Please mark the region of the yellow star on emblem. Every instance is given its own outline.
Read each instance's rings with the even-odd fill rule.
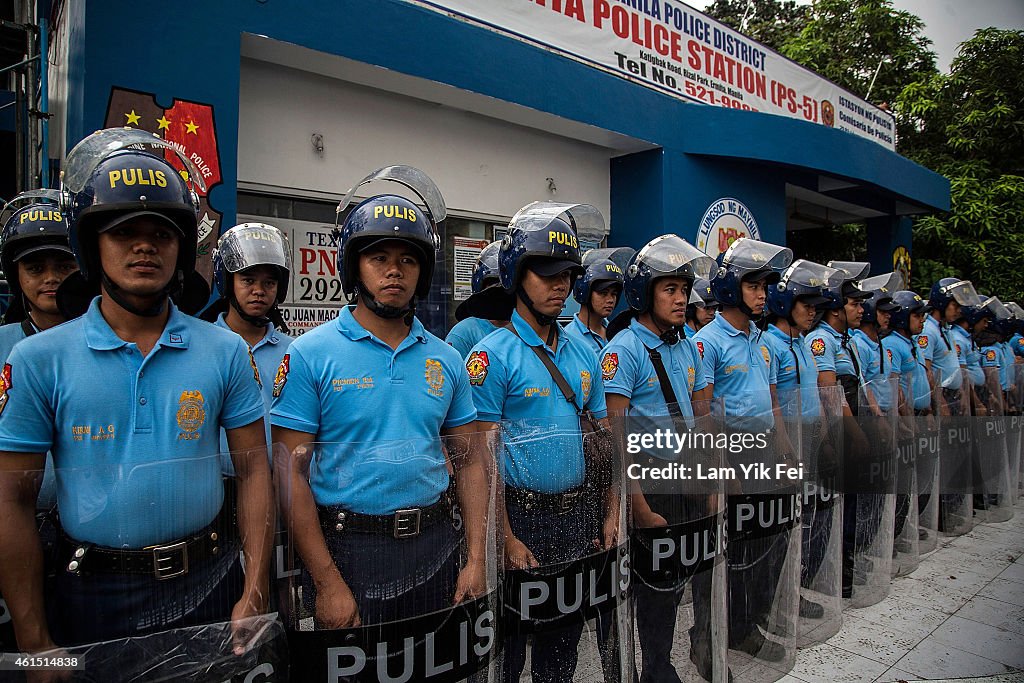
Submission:
[[[158,130],[169,130],[169,124],[172,122],[164,117],[166,116],[161,116],[161,118],[157,119],[158,126],[159,126]]]
[[[130,113],[125,114],[127,121],[126,125],[130,125],[133,124],[137,125],[140,119],[140,115],[136,114],[133,108]]]
[[[186,133],[189,133],[197,135],[198,125],[193,122],[195,121],[191,120],[186,124]]]

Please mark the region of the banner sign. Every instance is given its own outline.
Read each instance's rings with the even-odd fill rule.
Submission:
[[[298,336],[324,323],[336,318],[347,301],[342,290],[341,280],[337,272],[337,239],[332,233],[333,225],[288,229],[283,229],[291,246],[291,279],[288,293],[280,308],[292,336]]]
[[[895,126],[893,116],[747,37],[676,0],[439,0],[419,0],[418,4],[468,20],[567,55],[650,88],[684,99],[719,106],[786,116],[837,128],[876,142],[890,150],[895,150]]]

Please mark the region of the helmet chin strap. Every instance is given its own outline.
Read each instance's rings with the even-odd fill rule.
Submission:
[[[242,310],[242,308],[233,293],[229,293],[228,300],[230,305],[243,320],[252,325],[259,328],[264,328],[272,321],[268,316],[255,316],[248,314]]]
[[[356,294],[367,308],[374,314],[384,319],[394,319],[403,318],[406,325],[411,327],[415,312],[415,295],[410,301],[409,305],[405,307],[397,307],[378,303],[361,282],[356,281]]]
[[[543,326],[549,326],[555,323],[557,316],[546,315],[538,311],[535,307],[532,301],[521,285],[516,290],[517,297],[525,304],[527,308],[533,315],[539,324]]]
[[[122,294],[123,290],[107,276],[104,271],[101,275],[101,281],[108,295],[121,307],[133,314],[142,317],[155,317],[160,315],[165,311],[170,296],[180,289],[182,277],[181,271],[176,270],[170,282],[164,287],[162,291],[154,295],[155,303],[147,308],[139,308],[129,302],[126,297]]]
[[[662,321],[652,308],[650,312],[651,321],[657,329],[659,334],[659,339],[670,346],[675,344],[681,340],[686,338],[685,325],[681,326],[675,326],[667,323],[663,328]]]

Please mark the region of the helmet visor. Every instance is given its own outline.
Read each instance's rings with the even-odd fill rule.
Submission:
[[[642,248],[635,258],[635,263],[647,265],[654,274],[663,276],[674,275],[694,280],[700,278],[709,278],[716,267],[716,261],[676,235],[668,234],[654,239]]]
[[[1024,308],[1023,308],[1015,302],[1007,302],[1005,305],[1010,312],[1013,317],[1018,320],[1024,320]]]
[[[1009,310],[998,298],[993,296],[986,300],[982,305],[983,308],[988,311],[994,316],[996,320],[1005,320],[1012,317]]]
[[[869,275],[870,271],[870,264],[865,262],[851,261],[837,261],[833,260],[828,263],[829,267],[838,269],[846,273],[845,279],[861,280]]]
[[[593,263],[603,260],[609,260],[616,264],[625,272],[630,260],[637,251],[630,247],[610,247],[608,248],[592,249],[587,251],[583,256],[583,266],[587,267]]]
[[[447,214],[444,199],[436,185],[424,172],[414,167],[403,165],[393,165],[381,168],[371,173],[361,180],[348,191],[336,208],[336,223],[340,226],[341,216],[351,203],[360,187],[375,181],[391,181],[404,186],[416,194],[426,207],[435,225],[445,220]]]
[[[861,280],[860,285],[861,289],[877,292],[891,296],[892,293],[905,289],[906,285],[903,275],[897,271],[892,272],[869,277]]]
[[[775,271],[780,273],[793,262],[793,252],[788,248],[748,238],[740,238],[733,242],[723,256],[723,264],[747,270],[759,270],[768,267]]]
[[[593,239],[603,239],[607,232],[605,221],[603,216],[597,208],[589,204],[550,202],[533,202],[520,209],[513,217],[511,224],[515,224],[519,218],[529,215],[533,215],[547,218],[548,222],[554,218],[561,217],[572,226],[577,235]]]
[[[942,293],[950,297],[955,301],[962,306],[978,306],[982,303],[972,283],[967,280],[962,280],[958,282],[941,288]]]
[[[791,283],[795,285],[811,288],[834,288],[841,285],[845,277],[845,272],[803,259],[798,259],[785,270],[779,283],[780,288]]]
[[[476,268],[484,268],[496,274],[498,267],[498,257],[502,241],[498,240],[490,243],[480,253],[477,260]]]
[[[287,240],[276,227],[260,223],[246,223],[233,228],[220,238],[217,249],[227,271],[231,273],[236,273],[247,268],[258,265],[271,265],[280,267],[286,271],[290,271],[290,255]]]
[[[68,153],[61,176],[64,187],[72,193],[81,192],[93,171],[103,160],[116,151],[135,146],[148,146],[152,148],[169,149],[173,151],[187,170],[190,181],[200,188],[201,192],[206,193],[207,188],[201,172],[192,160],[173,142],[162,138],[155,134],[132,128],[108,128],[96,132],[82,140]]]

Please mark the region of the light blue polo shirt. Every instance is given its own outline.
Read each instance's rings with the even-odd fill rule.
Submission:
[[[687,337],[692,339],[696,335],[696,331],[690,322],[685,322],[684,326]]]
[[[882,339],[882,344],[893,371],[900,375],[900,386],[907,400],[912,402],[914,410],[923,410],[929,408],[931,404],[930,388],[925,367],[921,356],[920,349],[915,339],[908,338],[897,332],[893,332]]]
[[[590,349],[594,354],[600,356],[602,350],[609,342],[588,328],[586,324],[582,321],[577,313],[573,317],[563,328],[564,332],[585,347]],[[607,321],[602,321],[603,326],[607,328]]]
[[[801,335],[792,338],[775,325],[769,325],[763,337],[767,341],[772,358],[772,366],[777,378],[777,392],[783,415],[790,418],[796,415],[798,402],[800,415],[807,417],[821,416],[821,406],[817,382],[817,369]]]
[[[853,329],[850,334],[852,344],[855,348],[858,361],[861,365],[862,378],[874,395],[879,408],[884,412],[888,412],[892,406],[892,386],[888,380],[894,373],[883,352],[880,342],[875,342],[864,332],[858,329]]]
[[[962,366],[966,368],[967,374],[972,385],[979,386],[984,384],[984,374],[981,368],[980,359],[980,352],[967,330],[959,325],[953,325],[951,329],[951,337],[962,361]]]
[[[816,364],[818,372],[833,371],[838,376],[847,375],[858,376],[851,354],[856,352],[850,341],[845,348],[842,344],[844,335],[825,322],[821,322],[817,327],[805,336],[805,342]]]
[[[580,485],[584,481],[585,466],[579,422],[575,408],[566,400],[543,363],[530,347],[539,346],[554,362],[576,395],[576,403],[599,419],[606,416],[605,392],[597,356],[567,335],[560,334],[553,352],[516,310],[512,316],[512,324],[520,337],[507,328],[499,329],[477,344],[469,355],[466,365],[473,391],[473,398],[481,421],[493,423],[505,420],[504,464],[506,481],[516,487],[544,493],[559,493]]]
[[[450,331],[445,340],[449,345],[456,349],[461,357],[465,358],[479,341],[493,332],[498,328],[488,320],[479,318],[469,317],[457,323]]]
[[[659,353],[680,411],[685,418],[692,418],[691,394],[707,386],[700,357],[693,340],[688,337],[670,345],[634,318],[628,327],[616,335],[601,354],[601,370],[606,394],[613,393],[630,398],[630,414],[641,418],[645,416],[669,416],[669,412],[657,373],[647,349],[653,349]],[[636,427],[642,429],[642,421]],[[688,419],[687,423],[692,426],[693,422]]]
[[[272,323],[267,323],[265,336],[251,348],[252,357],[255,362],[259,377],[262,395],[266,411],[265,422],[268,446],[271,442],[269,412],[273,402],[273,381],[282,359],[292,341],[291,337],[278,331]],[[225,472],[230,474],[234,472],[225,433],[221,433],[221,451],[224,456],[224,462]],[[222,312],[213,324],[223,329],[236,334],[228,325]]]
[[[21,322],[16,323],[12,323],[0,326],[0,359],[6,359],[10,354],[15,344],[26,338],[24,330],[22,329]]]
[[[776,384],[776,377],[773,373],[768,342],[753,323],[749,323],[748,334],[736,329],[721,314],[695,334],[695,343],[702,358],[705,380],[714,385],[713,398],[722,398],[726,416],[745,419],[729,420],[730,426],[752,432],[764,432],[775,426],[769,385]]]
[[[929,315],[925,320],[924,327],[919,339],[928,339],[926,344],[931,350],[931,359],[935,376],[943,388],[955,390],[960,389],[962,385],[962,376],[959,370],[960,366],[955,349],[944,325],[940,324],[933,316]]]
[[[235,429],[262,419],[264,410],[244,340],[179,312],[172,303],[165,330],[152,350],[144,358],[135,344],[121,340],[102,317],[97,296],[84,316],[24,340],[11,352],[5,404],[0,414],[0,450],[33,453],[51,451],[57,472],[57,498],[63,527],[72,538],[105,546],[135,548],[182,538],[211,522],[219,510],[224,496],[218,454],[220,428]]]
[[[384,515],[405,508],[422,507],[435,503],[448,486],[449,478],[440,436],[441,430],[462,426],[477,419],[466,375],[459,353],[426,330],[415,317],[407,337],[394,349],[370,333],[353,317],[351,307],[345,307],[335,321],[321,325],[293,341],[272,381],[275,399],[271,412],[271,424],[311,435],[308,441],[319,443],[310,472],[310,485],[317,503],[365,514]]]
[[[1014,383],[1013,372],[1013,367],[1015,363],[1015,356],[1009,341],[1004,341],[999,343],[1002,353],[1002,362],[1000,368],[1000,378],[1004,391],[1010,391],[1013,387]]]

